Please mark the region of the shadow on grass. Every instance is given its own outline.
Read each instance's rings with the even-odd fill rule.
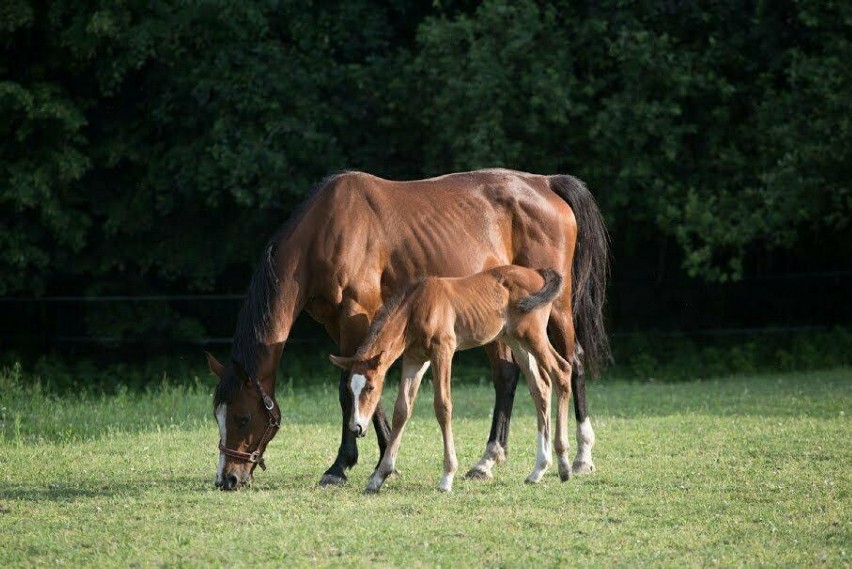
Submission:
[[[197,476],[180,476],[167,478],[158,478],[156,483],[143,483],[119,482],[109,483],[94,481],[90,484],[74,483],[60,483],[52,482],[44,486],[28,484],[11,484],[0,490],[0,500],[31,502],[52,502],[56,503],[71,502],[80,499],[112,498],[122,496],[135,496],[148,492],[180,492],[184,494],[191,493],[200,495],[219,492],[208,478],[201,478]]]

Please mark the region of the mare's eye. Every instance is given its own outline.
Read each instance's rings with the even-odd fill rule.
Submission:
[[[240,416],[238,417],[237,418],[237,423],[238,427],[243,428],[248,425],[248,424],[250,420],[250,416]]]

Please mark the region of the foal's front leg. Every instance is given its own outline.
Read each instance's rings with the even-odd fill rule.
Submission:
[[[444,472],[438,489],[445,492],[451,492],[455,473],[458,467],[458,461],[456,455],[452,430],[451,370],[452,350],[443,350],[432,358],[434,381],[434,410],[443,435],[444,451]]]
[[[393,425],[386,450],[378,465],[372,475],[365,489],[366,493],[377,493],[389,475],[394,472],[402,434],[406,424],[413,412],[414,403],[421,381],[429,366],[429,362],[419,362],[409,359],[406,355],[403,359],[403,370],[397,398],[394,410]]]

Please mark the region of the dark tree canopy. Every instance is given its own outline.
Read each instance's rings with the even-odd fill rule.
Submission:
[[[852,6],[826,1],[600,2],[365,2],[191,0],[46,2],[6,0],[0,14],[0,295],[241,290],[265,240],[319,179],[342,168],[363,169],[385,177],[412,178],[486,166],[502,166],[543,173],[571,173],[584,179],[599,199],[613,235],[618,272],[670,257],[669,270],[717,283],[773,268],[849,265],[852,147]]]

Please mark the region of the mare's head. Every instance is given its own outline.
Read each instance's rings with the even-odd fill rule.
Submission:
[[[233,362],[224,366],[208,353],[207,357],[209,368],[219,379],[213,402],[213,413],[218,425],[220,438],[218,466],[215,485],[224,490],[233,490],[251,482],[253,471],[258,464],[265,469],[262,457],[263,451],[277,430],[280,417],[277,405],[272,398],[271,386],[266,384],[262,380],[249,377],[239,364]]]
[[[369,358],[345,357],[331,355],[330,359],[335,365],[351,372],[349,388],[353,398],[353,406],[348,427],[359,437],[365,436],[369,424],[381,397],[385,377],[388,367],[387,363],[383,361],[385,355],[381,353]]]

